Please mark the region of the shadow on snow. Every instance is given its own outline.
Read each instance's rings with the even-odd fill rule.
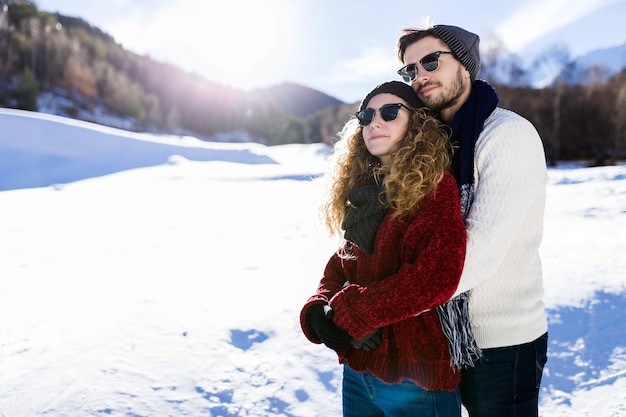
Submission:
[[[549,336],[548,359],[545,369],[542,385],[545,389],[569,392],[613,383],[616,379],[624,375],[626,369],[618,369],[619,365],[613,366],[618,359],[623,364],[626,360],[626,342],[623,325],[626,321],[626,293],[616,294],[598,292],[583,307],[566,307],[547,310],[549,323]]]

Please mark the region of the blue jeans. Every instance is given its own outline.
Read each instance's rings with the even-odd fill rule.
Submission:
[[[440,391],[428,391],[421,388],[413,382],[406,380],[397,384],[388,384],[378,379],[370,373],[357,373],[344,364],[343,379],[343,417],[350,417],[460,417],[461,411],[460,394],[458,388],[454,392]]]
[[[467,410],[470,417],[537,417],[539,390],[544,366],[547,360],[547,351],[548,335],[547,333],[532,342],[516,346],[488,349],[483,349],[483,357],[475,367],[464,369],[460,386],[463,405]]]

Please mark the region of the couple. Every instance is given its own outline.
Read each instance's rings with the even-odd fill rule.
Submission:
[[[391,81],[376,86],[362,101],[355,117],[345,124],[336,147],[329,198],[324,207],[326,225],[331,232],[343,232],[344,243],[329,259],[316,293],[304,305],[299,319],[306,338],[335,350],[343,367],[343,416],[367,417],[400,416],[461,416],[461,402],[471,417],[496,416],[537,416],[539,387],[547,352],[547,319],[544,311],[542,273],[538,249],[541,239],[547,180],[547,172],[542,143],[534,127],[519,115],[498,107],[498,95],[488,84],[476,78],[480,68],[479,37],[457,26],[437,25],[429,28],[404,30],[398,40],[397,53],[404,66],[398,72],[405,82]]]

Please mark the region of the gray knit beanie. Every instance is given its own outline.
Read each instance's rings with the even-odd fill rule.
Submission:
[[[475,80],[480,70],[479,40],[479,36],[456,26],[442,25],[434,25],[433,32],[447,45],[470,74],[472,83]]]

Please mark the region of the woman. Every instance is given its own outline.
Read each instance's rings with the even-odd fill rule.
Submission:
[[[316,294],[307,301],[300,315],[302,331],[311,342],[324,344],[337,351],[340,363],[344,364],[342,396],[344,416],[460,416],[460,400],[458,389],[461,373],[451,366],[448,343],[435,308],[450,299],[456,289],[464,262],[466,239],[456,182],[448,171],[451,150],[446,133],[437,120],[429,115],[409,85],[393,81],[378,85],[364,98],[355,117],[346,123],[336,148],[336,163],[331,178],[330,196],[324,208],[326,226],[332,234],[344,230],[344,243],[328,262]]]

